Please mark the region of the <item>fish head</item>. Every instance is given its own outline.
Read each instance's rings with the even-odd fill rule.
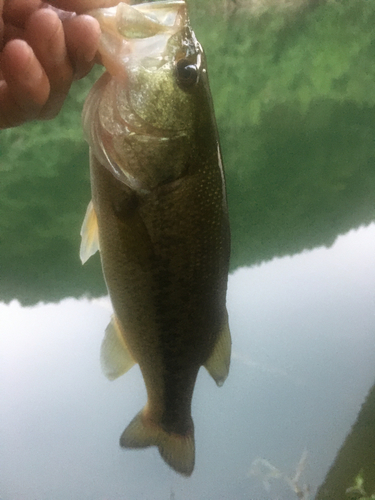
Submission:
[[[115,7],[95,10],[90,12],[99,22],[102,30],[99,52],[107,72],[95,85],[85,104],[83,119],[86,136],[95,156],[106,167],[120,180],[136,191],[149,192],[157,186],[180,178],[187,168],[197,122],[202,111],[202,98],[206,94],[205,62],[202,48],[190,26],[185,1],[173,0],[133,5],[122,3]]]

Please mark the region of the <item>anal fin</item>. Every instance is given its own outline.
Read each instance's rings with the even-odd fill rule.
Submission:
[[[223,325],[213,350],[210,356],[204,365],[207,370],[218,386],[222,386],[228,376],[230,364],[231,348],[231,338],[228,321],[228,314],[226,313]]]
[[[104,338],[101,347],[101,353],[100,357],[102,370],[105,375],[108,379],[113,380],[124,374],[136,363],[130,352],[126,344],[118,320],[113,315],[111,321],[106,329]]]

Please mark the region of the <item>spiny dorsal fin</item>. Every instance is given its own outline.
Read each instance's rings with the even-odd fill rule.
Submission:
[[[92,200],[88,205],[80,233],[81,237],[80,258],[83,265],[99,248],[98,227],[97,221],[97,217],[93,205]]]
[[[111,322],[109,324],[106,329],[104,338],[101,347],[101,353],[100,357],[102,370],[106,377],[111,380],[115,379],[127,372],[135,363],[134,359],[127,348],[119,323],[115,316],[112,316]]]
[[[147,413],[144,409],[138,413],[130,423],[121,436],[120,441],[120,446],[127,448],[143,448],[151,446],[157,446],[160,454],[166,463],[176,471],[181,474],[189,477],[193,472],[195,460],[195,449],[193,423],[191,421],[191,431],[186,435],[166,432],[162,427],[147,417]]]
[[[218,386],[222,386],[228,375],[230,363],[231,349],[231,338],[228,321],[228,315],[226,314],[222,328],[213,350],[210,356],[204,365],[207,370]]]

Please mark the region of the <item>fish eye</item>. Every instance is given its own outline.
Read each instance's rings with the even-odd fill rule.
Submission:
[[[189,61],[185,59],[180,59],[176,64],[177,83],[184,89],[190,88],[198,83],[199,77],[199,71],[197,66]]]

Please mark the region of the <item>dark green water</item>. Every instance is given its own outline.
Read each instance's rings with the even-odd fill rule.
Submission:
[[[177,482],[158,465],[163,480],[152,497],[152,487],[132,486],[128,497],[121,481],[121,459],[104,448],[113,445],[115,455],[118,430],[102,439],[104,465],[97,458],[92,470],[114,467],[114,489],[96,486],[97,496],[81,486],[90,483],[84,452],[77,459],[83,472],[75,477],[65,462],[53,486],[33,490],[33,475],[37,484],[52,484],[46,458],[52,452],[52,465],[58,466],[58,458],[48,447],[31,400],[17,398],[0,378],[0,389],[7,398],[8,437],[1,461],[7,464],[3,489],[0,475],[1,500],[85,498],[167,498],[166,491],[175,491],[175,498],[248,498],[262,500],[298,498],[283,476],[292,474],[305,448],[309,452],[311,499],[319,487],[318,499],[343,500],[350,497],[344,493],[361,470],[367,495],[375,491],[375,435],[374,392],[370,390],[374,379],[375,339],[374,257],[375,183],[375,1],[365,0],[331,2],[309,2],[299,9],[270,9],[260,12],[244,9],[223,9],[212,2],[191,2],[192,23],[206,52],[226,171],[232,234],[232,272],[228,296],[235,353],[231,377],[220,392],[205,380],[197,396],[197,419],[203,428],[196,438],[207,445],[201,470],[191,484]],[[90,196],[87,147],[82,138],[80,115],[84,99],[95,77],[76,84],[62,112],[54,121],[36,123],[0,132],[0,302],[16,300],[25,306],[60,301],[67,297],[100,297],[106,292],[97,256],[82,267],[78,256],[80,227]],[[43,344],[45,328],[52,337],[57,329],[70,338],[73,318],[85,314],[97,316],[101,327],[94,335],[95,355],[107,319],[87,304],[28,307],[2,305],[1,336],[12,332],[22,346],[22,335],[30,332]],[[17,404],[26,415],[30,412],[39,437],[41,464],[29,470],[28,446],[10,438],[17,435]],[[10,378],[20,369],[20,379],[27,381],[32,358],[22,367],[23,354],[10,347],[4,337],[4,373]],[[73,408],[86,400],[100,413],[88,394],[94,395],[97,381],[88,383],[72,398],[66,387],[77,379],[59,380]],[[222,409],[224,422],[220,437],[211,436],[210,412],[218,411],[212,400]],[[48,389],[36,389],[35,396],[42,394],[41,408],[64,420],[64,405],[47,406]],[[252,461],[263,458],[280,472],[280,477],[267,480],[272,466],[264,464],[261,474],[249,474]],[[24,463],[24,489],[17,490],[17,459]],[[47,319],[61,306],[65,312],[38,327],[37,311]],[[138,479],[142,471],[142,460],[125,464]],[[85,343],[77,330],[66,352],[77,350],[74,341]],[[85,448],[95,447],[88,435],[83,441]],[[10,362],[12,353],[19,358],[20,368]],[[48,362],[37,383],[48,377]],[[103,384],[101,395],[116,390]],[[221,475],[216,471],[226,464],[229,470]],[[366,405],[353,426],[367,393]],[[219,453],[224,455],[222,464],[215,467]],[[96,432],[106,425],[98,418]],[[204,480],[217,486],[203,489]],[[74,438],[76,424],[67,426]],[[55,359],[64,373],[64,360]],[[37,355],[52,356],[47,349]],[[124,427],[124,415],[116,415]],[[76,370],[72,356],[70,370]]]

